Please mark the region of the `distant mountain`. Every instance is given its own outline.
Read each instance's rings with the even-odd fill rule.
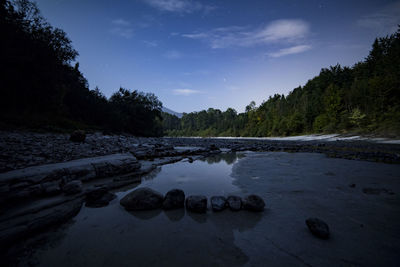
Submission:
[[[162,111],[169,114],[177,116],[179,118],[180,118],[184,115],[181,113],[179,113],[165,107],[162,107]]]

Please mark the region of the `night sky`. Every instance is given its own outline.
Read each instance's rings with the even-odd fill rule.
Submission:
[[[215,1],[163,0],[92,1],[72,0],[37,0],[37,4],[43,15],[53,26],[63,29],[72,41],[73,46],[79,53],[80,69],[88,80],[91,90],[97,86],[108,97],[120,87],[155,93],[165,106],[179,112],[197,111],[211,107],[224,110],[230,106],[241,112],[252,99],[258,104],[275,93],[286,94],[297,86],[302,85],[319,73],[320,69],[332,65],[352,66],[366,57],[375,38],[395,32],[400,21],[400,1],[377,0],[373,1],[299,1],[291,0],[269,1],[265,0],[255,1],[235,0]]]

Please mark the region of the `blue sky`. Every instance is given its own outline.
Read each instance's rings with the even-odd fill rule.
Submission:
[[[80,54],[78,58],[81,70],[88,80],[91,90],[97,86],[108,97],[120,87],[155,93],[167,108],[180,112],[197,111],[211,107],[223,110],[231,106],[241,113],[252,100],[259,104],[275,93],[285,94],[318,74],[321,68],[339,63],[345,66],[351,66],[366,57],[375,37],[393,33],[400,22],[400,1],[377,0],[373,1],[312,1],[287,0],[273,1],[262,0],[258,1],[233,0],[219,1],[181,0],[139,0],[113,1],[99,0],[95,1],[61,0],[36,0],[43,16],[54,26],[63,29],[72,41],[74,47]]]

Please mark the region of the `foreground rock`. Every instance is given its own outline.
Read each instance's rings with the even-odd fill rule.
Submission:
[[[227,198],[227,202],[229,207],[232,211],[239,211],[241,209],[242,205],[242,199],[238,196],[230,196]]]
[[[94,208],[103,207],[108,205],[110,201],[116,198],[116,195],[112,193],[108,192],[109,191],[105,188],[97,188],[88,192],[86,195],[86,202],[85,206]]]
[[[69,182],[63,186],[62,191],[67,195],[71,195],[80,193],[82,190],[82,182],[79,180],[76,180]]]
[[[169,191],[168,191],[165,197],[162,205],[163,209],[170,210],[170,209],[174,209],[183,208],[184,206],[185,199],[185,195],[183,191],[179,189],[173,189]]]
[[[120,204],[127,210],[149,210],[154,209],[161,208],[164,200],[164,198],[162,194],[150,188],[145,187],[141,188],[135,190],[127,195],[121,199]]]
[[[34,234],[47,229],[48,227],[61,224],[65,222],[76,215],[81,208],[83,200],[81,197],[52,206],[47,204],[45,208],[33,209],[24,216],[12,217],[0,222],[0,249],[8,249],[13,243],[26,238]]]
[[[207,209],[207,198],[204,196],[194,195],[196,196],[189,196],[186,200],[186,206],[187,210],[194,212],[201,213],[205,213]]]
[[[211,206],[213,211],[220,211],[224,210],[227,206],[227,201],[225,197],[223,196],[212,196],[210,202],[211,200]]]
[[[64,183],[63,191],[71,192],[68,188],[68,184],[72,181],[80,181],[85,182],[99,178],[110,177],[124,174],[133,173],[140,169],[141,165],[133,155],[129,154],[114,154],[106,156],[80,159],[67,162],[43,165],[8,172],[0,174],[0,203],[5,203],[13,200],[30,198],[56,194],[60,192],[59,185]],[[76,183],[72,188],[78,187]]]
[[[323,221],[317,218],[308,218],[306,221],[306,225],[307,225],[312,234],[322,239],[328,239],[330,235],[330,233],[328,225]]]
[[[260,197],[256,195],[249,195],[243,199],[243,209],[247,210],[252,211],[260,212],[264,210],[265,204],[264,200]]]

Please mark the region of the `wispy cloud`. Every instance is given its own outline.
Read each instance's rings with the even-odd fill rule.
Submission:
[[[382,33],[392,33],[396,31],[397,27],[400,23],[400,1],[398,1],[388,5],[377,11],[371,14],[366,15],[357,20],[357,24],[362,27],[364,27]]]
[[[158,45],[159,44],[155,41],[142,40],[144,41],[142,41],[146,46],[150,47],[154,48],[152,47],[157,47]]]
[[[133,28],[130,22],[124,19],[120,18],[116,19],[111,21],[112,27],[110,31],[113,34],[124,38],[129,39],[133,36]]]
[[[294,46],[286,48],[280,49],[279,51],[266,54],[268,55],[268,56],[276,58],[288,55],[301,53],[310,50],[312,47],[309,45],[296,45],[298,46]]]
[[[209,31],[200,32],[196,32],[180,35],[183,37],[192,39],[201,40],[209,44],[210,48],[217,49],[239,46],[240,47],[249,47],[259,45],[263,45],[271,43],[299,43],[304,42],[305,38],[309,35],[310,29],[309,25],[306,21],[298,19],[287,19],[283,20],[279,20],[273,21],[265,26],[257,29],[249,29],[249,27],[233,26],[230,27],[216,28]]]
[[[198,1],[186,0],[142,0],[151,6],[160,10],[163,11],[179,13],[190,13],[198,11],[201,11],[207,13],[215,9],[217,7],[209,5],[205,5]]]
[[[171,51],[168,51],[164,53],[164,57],[168,59],[178,59],[182,57],[183,56],[182,53],[178,52],[180,51],[173,50],[169,50]]]
[[[117,18],[119,19],[112,20],[112,24],[118,26],[130,26],[131,24],[130,22],[121,18]]]
[[[176,89],[172,90],[173,92],[173,94],[178,95],[189,96],[194,94],[198,94],[202,92],[201,91],[189,89]]]

